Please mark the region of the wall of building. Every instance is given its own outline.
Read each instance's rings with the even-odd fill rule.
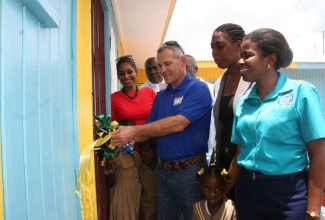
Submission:
[[[297,67],[295,68],[300,69],[325,69],[325,59],[324,62],[320,63],[322,62],[301,62],[297,63]]]
[[[94,120],[92,116],[93,114],[92,76],[91,53],[91,1],[78,1],[76,9],[76,51],[75,55],[76,59],[77,81],[76,80],[77,100],[78,136],[79,151],[80,153],[80,164],[78,172],[78,187],[82,208],[81,213],[84,219],[97,219],[97,203],[96,196],[95,177],[94,156],[93,151],[85,149],[93,142],[93,124]]]
[[[8,220],[27,219],[80,219],[78,200],[75,190],[77,175],[78,147],[76,135],[75,100],[75,77],[73,54],[73,46],[75,5],[76,1],[56,0],[49,1],[45,0],[30,1],[24,0],[0,0],[0,7],[0,34],[1,62],[0,60],[1,104],[0,110],[1,118],[1,141],[3,185],[3,189],[4,219]]]
[[[91,52],[91,1],[78,1],[77,8],[76,36],[77,42],[76,48],[77,84],[77,101],[78,105],[77,109],[78,115],[78,135],[80,155],[80,160],[78,182],[77,189],[81,196],[81,201],[82,207],[81,213],[84,219],[98,219],[97,210],[96,182],[94,164],[93,139],[93,124],[94,120],[93,115],[92,73]],[[106,96],[106,113],[110,115],[110,94],[118,89],[118,83],[116,71],[115,60],[122,51],[119,39],[118,31],[111,0],[101,0],[102,7],[104,11],[105,66]]]

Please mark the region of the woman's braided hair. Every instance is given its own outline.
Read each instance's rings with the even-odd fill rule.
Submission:
[[[236,24],[230,23],[226,23],[216,28],[214,32],[221,32],[226,34],[227,35],[228,35],[232,42],[233,43],[239,40],[242,41],[245,36],[245,32],[242,27]]]

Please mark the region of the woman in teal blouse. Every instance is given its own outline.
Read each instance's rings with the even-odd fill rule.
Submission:
[[[239,145],[235,158],[230,169],[230,187],[237,179],[236,198],[237,219],[320,219],[320,212],[325,180],[325,117],[318,91],[315,86],[307,82],[291,80],[277,70],[285,68],[292,62],[293,54],[284,36],[279,32],[273,29],[263,28],[251,32],[245,37],[241,46],[241,59],[239,63],[240,72],[244,80],[250,82],[256,82],[255,86],[238,102],[233,123],[232,142]]]

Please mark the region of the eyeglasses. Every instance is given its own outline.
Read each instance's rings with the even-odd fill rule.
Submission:
[[[184,55],[185,55],[184,49],[179,45],[177,41],[168,41],[166,42],[162,45],[173,46],[179,48]]]
[[[126,55],[119,57],[114,61],[117,63],[121,60],[124,59],[129,59],[134,60],[132,56],[133,55]]]

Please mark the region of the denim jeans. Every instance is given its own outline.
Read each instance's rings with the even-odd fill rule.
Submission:
[[[200,187],[200,182],[196,183],[197,172],[202,168],[207,169],[207,162],[203,160],[203,162],[189,166],[184,169],[167,170],[160,164],[158,168],[156,181],[157,193],[157,200],[158,220],[176,220],[180,219],[182,213],[185,220],[192,220],[193,204],[205,198],[204,197]]]

